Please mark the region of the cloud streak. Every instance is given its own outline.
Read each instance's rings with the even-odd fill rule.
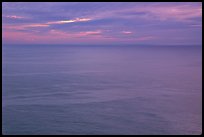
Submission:
[[[29,28],[44,27],[49,27],[51,25],[60,24],[58,25],[63,24],[71,23],[80,22],[86,22],[92,20],[89,18],[77,18],[73,20],[66,20],[58,21],[54,21],[45,23],[37,24],[39,23],[34,24],[30,24],[18,25],[5,25],[5,27],[3,28],[7,29],[22,30]],[[16,18],[16,16],[13,17]],[[19,16],[18,18],[20,18]]]
[[[92,35],[98,35],[102,34],[102,31],[100,30],[96,30],[98,31],[92,31],[80,32],[80,34],[85,36]]]
[[[44,41],[43,39],[49,43],[51,38],[53,43],[62,42],[66,43],[73,42],[85,42],[96,43],[100,41],[105,43],[110,42],[120,43],[123,42],[136,43],[138,42],[158,44],[172,43],[195,44],[201,44],[202,38],[201,31],[202,33],[202,3],[196,2],[181,2],[153,3],[149,2],[145,3],[139,2],[141,3],[129,2],[125,3],[115,2],[108,3],[104,2],[90,3],[55,3],[51,2],[35,3],[17,3],[14,2],[10,3],[3,3],[2,15],[3,19],[2,24],[3,31],[2,32],[4,36],[3,40],[7,42],[19,42],[20,39],[22,44],[28,38],[27,42],[31,39],[35,40],[35,43]],[[21,39],[19,36],[25,37]],[[18,37],[18,39],[13,37]]]
[[[148,20],[158,20],[163,21],[167,20],[184,21],[191,20],[192,18],[201,17],[202,17],[202,5],[194,5],[191,3],[183,3],[185,4],[179,3],[174,4],[164,3],[150,3],[144,6],[136,5],[134,5],[128,8],[112,10],[102,12],[98,13],[95,13],[92,17],[97,19],[101,19],[111,17],[127,19],[138,19],[140,18]]]
[[[122,31],[123,34],[132,34],[132,32],[130,31]]]
[[[86,22],[91,20],[93,19],[87,18],[75,18],[77,19],[69,20],[56,21],[50,22],[45,23],[49,25],[56,24],[64,24],[68,23],[81,22]]]
[[[17,19],[21,19],[25,18],[25,17],[13,15],[9,16],[10,15],[4,17],[7,17],[5,18]]]

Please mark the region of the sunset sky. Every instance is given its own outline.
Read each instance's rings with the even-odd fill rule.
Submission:
[[[163,45],[161,44],[172,45],[202,45],[202,2],[189,2],[185,3],[175,2],[168,3],[148,2],[116,2],[118,3],[110,2],[85,2],[87,3],[79,2],[61,2],[57,3],[53,2],[8,2],[4,2],[2,5],[2,34],[3,44],[154,44]]]

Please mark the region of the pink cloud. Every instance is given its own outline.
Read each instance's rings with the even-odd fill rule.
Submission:
[[[18,25],[5,25],[2,27],[6,29],[17,30],[24,30],[28,28],[39,27],[48,27],[53,24],[62,24],[69,23],[80,22],[84,22],[92,20],[89,18],[77,18],[73,20],[54,21],[52,22],[43,23],[39,24],[39,23],[26,24]],[[20,18],[22,17],[12,16],[10,17],[13,18]]]
[[[195,6],[189,5],[185,4],[187,5],[177,5],[179,6],[171,5],[156,5],[150,8],[150,7],[145,10],[147,11],[155,17],[161,19],[159,20],[174,19],[180,21],[185,21],[191,19],[189,18],[200,17],[202,16],[202,6]]]
[[[7,18],[16,19],[20,19],[25,18],[25,17],[13,15],[9,16],[4,16]]]
[[[29,32],[20,32],[7,30],[2,33],[3,34],[3,38],[6,42],[11,43],[17,43],[15,42],[22,43],[71,43],[69,42],[74,43],[81,42],[94,43],[106,41],[110,41],[115,40],[115,39],[111,37],[107,37],[103,35],[101,30],[90,31],[80,32],[65,32],[58,30],[52,29],[48,33],[40,34],[40,36],[38,32],[38,34]]]
[[[104,37],[101,30],[90,31],[78,32],[66,32],[58,30],[51,29],[53,30],[50,30],[48,35],[58,37],[65,39],[75,39],[76,41],[81,40],[87,41],[88,40],[93,40],[97,39],[101,40],[104,39],[108,39],[110,38],[105,38],[105,35]]]
[[[62,24],[69,23],[80,22],[84,22],[92,20],[89,18],[75,18],[77,19],[69,20],[56,21],[50,22],[45,23],[48,24]]]
[[[79,34],[82,36],[94,35],[98,35],[102,34],[102,31],[101,30],[98,30],[94,31],[90,31],[80,32]]]
[[[48,27],[50,25],[44,24],[31,24],[27,25],[22,26],[24,27]]]
[[[4,30],[3,35],[3,39],[8,42],[11,43],[17,43],[15,42],[22,43],[66,43],[75,43],[84,42],[88,43],[109,42],[129,42],[146,41],[151,40],[156,38],[153,36],[145,36],[134,38],[128,38],[122,39],[124,38],[119,38],[112,36],[107,36],[102,33],[104,31],[100,30],[98,30],[79,32],[66,32],[58,30],[53,29],[48,32],[43,34],[35,33],[27,32],[20,32]]]
[[[198,17],[202,17],[202,7],[201,3],[200,6],[196,5],[192,5],[192,3],[187,3],[182,5],[178,3],[179,4],[165,3],[156,3],[154,4],[149,4],[145,5],[145,8],[140,6],[135,6],[125,9],[118,9],[107,11],[96,13],[89,17],[91,17],[95,19],[101,19],[111,17],[117,17],[119,14],[119,17],[124,19],[124,20],[128,19],[132,19],[141,18],[149,20],[162,20],[162,21],[170,19],[178,21],[188,21],[192,18]],[[134,13],[135,11],[135,16],[132,16],[132,14],[128,15],[128,13]],[[142,14],[136,14],[138,13],[144,13]]]
[[[123,34],[132,34],[132,32],[130,31],[122,31]]]
[[[49,27],[49,25],[45,24],[26,24],[24,25],[3,25],[4,30],[5,29],[12,30],[23,30],[31,28],[42,27]]]

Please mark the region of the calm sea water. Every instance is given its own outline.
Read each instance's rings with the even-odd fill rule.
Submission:
[[[3,46],[2,57],[3,66],[2,77],[2,121],[3,134],[202,134],[202,129],[202,54],[201,47],[197,46],[57,46],[42,45],[22,46],[9,46]]]

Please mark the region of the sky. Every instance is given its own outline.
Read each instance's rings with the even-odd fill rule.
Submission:
[[[2,38],[3,44],[142,44],[165,45],[202,45],[202,2],[2,2]]]

